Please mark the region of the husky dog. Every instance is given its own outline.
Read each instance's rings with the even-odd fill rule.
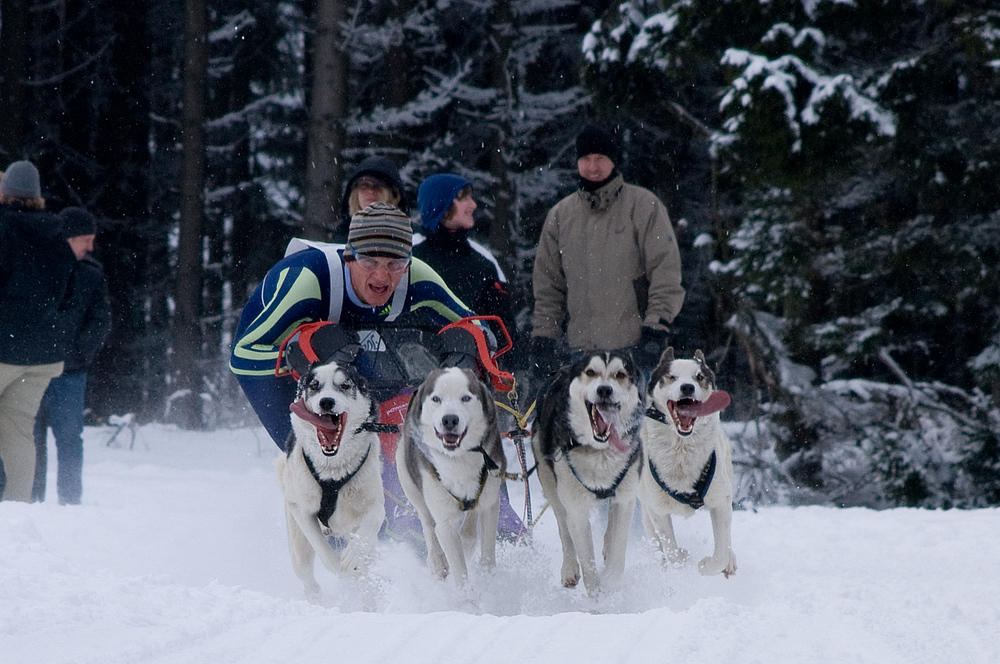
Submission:
[[[719,412],[729,404],[729,395],[715,388],[715,375],[709,368],[701,351],[696,351],[693,359],[675,359],[673,348],[666,348],[651,376],[649,385],[650,405],[643,433],[643,474],[640,482],[639,493],[645,529],[669,562],[683,562],[689,554],[677,546],[671,518],[672,514],[688,517],[704,505],[710,512],[714,538],[714,554],[699,562],[699,571],[706,575],[723,574],[727,577],[736,571],[736,560],[731,548],[732,488],[733,476],[730,441],[722,429]]]
[[[607,529],[604,538],[603,555],[605,563],[604,575],[611,582],[617,581],[624,571],[628,533],[635,506],[636,491],[639,479],[640,431],[645,404],[639,369],[627,353],[597,351],[588,353],[570,367],[564,367],[541,399],[532,439],[533,452],[538,464],[538,475],[544,494],[555,514],[563,551],[561,582],[565,587],[576,587],[581,577],[589,594],[599,587],[590,520],[590,509],[603,501],[608,501]]]
[[[506,468],[506,460],[502,449],[494,401],[487,387],[468,369],[448,368],[433,371],[411,398],[396,455],[396,463],[403,492],[417,510],[427,545],[427,563],[433,573],[444,579],[450,573],[458,587],[464,587],[469,575],[464,552],[473,549],[478,531],[481,562],[484,567],[494,567],[502,478]]]
[[[291,406],[292,433],[286,446],[286,454],[275,461],[284,498],[289,547],[294,571],[304,585],[307,599],[315,604],[319,601],[320,588],[313,574],[314,553],[334,573],[350,577],[363,575],[372,562],[377,535],[385,517],[379,441],[376,431],[378,408],[366,393],[364,383],[352,367],[331,362],[310,369],[300,380],[296,400]],[[330,535],[347,541],[341,552],[335,551],[328,540]]]

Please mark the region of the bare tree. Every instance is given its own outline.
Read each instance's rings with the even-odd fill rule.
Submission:
[[[202,233],[204,210],[206,89],[207,71],[207,14],[205,0],[185,0],[184,87],[182,117],[182,161],[179,240],[175,298],[176,308],[174,319],[173,341],[177,395],[173,402],[178,422],[182,426],[195,429],[203,426],[199,393],[201,385],[200,367],[201,343],[200,320],[202,288]]]
[[[26,87],[28,56],[28,0],[3,0],[0,4],[0,74],[2,82],[0,89],[0,153],[5,153],[10,161],[20,157],[21,149],[24,143],[24,133],[27,128],[27,113],[28,91]]]
[[[336,226],[339,201],[337,197],[341,172],[340,159],[345,140],[345,120],[347,112],[347,97],[348,55],[344,52],[341,28],[346,17],[346,6],[342,0],[318,0],[316,4],[315,27],[312,55],[312,81],[308,123],[306,178],[306,208],[304,222],[304,236],[313,239],[326,239],[328,231]]]

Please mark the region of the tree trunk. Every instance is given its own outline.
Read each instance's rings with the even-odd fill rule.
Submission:
[[[202,276],[202,226],[204,211],[204,189],[205,167],[204,136],[206,97],[207,57],[207,14],[205,0],[186,0],[186,19],[184,61],[184,83],[182,125],[182,170],[179,241],[175,299],[176,307],[173,333],[175,365],[176,390],[185,392],[174,400],[172,409],[180,426],[188,428],[202,428],[200,397],[201,371],[200,355],[201,339],[199,320],[201,304]]]
[[[511,138],[511,116],[517,106],[518,90],[517,76],[510,66],[510,56],[514,34],[514,16],[509,0],[495,0],[491,20],[491,44],[494,50],[491,66],[492,88],[497,91],[498,99],[495,114],[494,141],[490,157],[490,171],[493,178],[491,189],[493,201],[493,220],[490,228],[489,241],[494,254],[510,268],[507,259],[512,252],[510,229],[512,223],[514,195],[508,174],[511,166],[505,156],[512,151]]]
[[[0,7],[0,75],[2,82],[0,89],[0,152],[6,156],[5,162],[15,161],[20,158],[27,126],[27,113],[28,91],[26,86],[28,57],[28,36],[29,32],[28,9],[28,0],[3,0]]]
[[[309,239],[326,240],[329,231],[337,226],[339,207],[338,193],[341,170],[340,160],[345,140],[345,122],[347,110],[347,94],[348,56],[342,49],[341,26],[346,17],[346,7],[342,0],[318,0],[316,7],[315,32],[312,55],[312,84],[308,123],[306,178],[306,206],[303,233]]]

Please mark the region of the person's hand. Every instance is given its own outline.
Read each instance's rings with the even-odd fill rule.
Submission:
[[[662,329],[643,326],[639,342],[633,352],[634,359],[640,368],[647,372],[651,372],[657,365],[666,343],[668,333],[666,329]]]
[[[553,374],[561,367],[562,359],[557,350],[557,340],[552,338],[538,336],[532,338],[532,345],[529,364],[533,381],[539,384],[547,384]]]

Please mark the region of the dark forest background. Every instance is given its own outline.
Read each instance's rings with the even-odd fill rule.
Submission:
[[[948,507],[1000,503],[1000,341],[997,270],[1000,241],[1000,13],[991,1],[899,0],[688,0],[681,2],[582,0],[156,0],[0,0],[0,167],[24,157],[38,164],[49,209],[83,205],[100,219],[96,254],[105,266],[113,297],[114,329],[92,372],[88,398],[92,423],[125,413],[194,429],[253,422],[227,367],[232,332],[245,298],[294,235],[324,240],[339,226],[341,184],[368,154],[389,155],[399,167],[412,205],[421,179],[435,172],[458,171],[476,184],[480,237],[494,250],[512,281],[520,312],[515,335],[520,349],[530,331],[530,276],[535,244],[547,209],[575,187],[575,135],[590,118],[617,124],[625,146],[624,176],[654,191],[668,207],[682,250],[688,298],[670,339],[681,355],[702,347],[735,403],[726,418],[750,423],[733,434],[745,500]],[[524,354],[514,354],[508,368],[523,369]]]

